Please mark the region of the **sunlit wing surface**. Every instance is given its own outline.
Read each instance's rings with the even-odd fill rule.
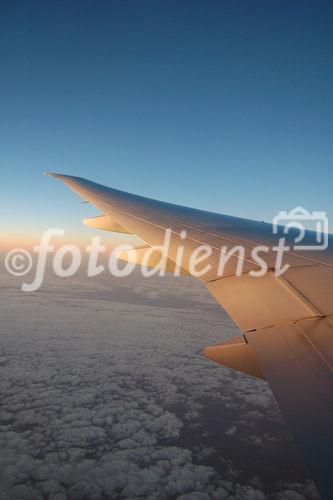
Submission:
[[[101,211],[101,218],[88,219],[88,225],[111,231],[123,232],[138,235],[148,246],[162,245],[166,230],[170,230],[170,240],[166,257],[170,271],[179,257],[179,248],[183,248],[181,273],[189,273],[191,255],[203,244],[211,249],[209,260],[211,267],[200,278],[217,301],[225,309],[244,334],[217,345],[207,347],[204,352],[207,357],[225,365],[268,381],[284,415],[307,462],[322,498],[333,498],[333,476],[331,472],[333,461],[333,320],[333,239],[329,237],[327,249],[320,251],[313,250],[301,251],[290,250],[284,254],[284,263],[290,266],[281,277],[275,274],[276,253],[272,250],[283,234],[281,229],[274,235],[270,224],[196,210],[162,202],[126,193],[91,182],[81,178],[56,174],[48,174],[61,180],[79,195]],[[260,266],[252,254],[252,250],[259,245],[269,246],[271,250],[264,255],[268,271],[261,277],[250,276],[249,271],[260,271]],[[222,277],[217,271],[222,247],[229,257],[225,265]],[[238,266],[241,256],[232,254],[231,249],[240,244],[244,248],[240,277]],[[313,236],[308,232],[303,240],[303,244]],[[133,259],[140,264],[142,260],[139,253]],[[295,236],[292,230],[287,234],[292,240]]]

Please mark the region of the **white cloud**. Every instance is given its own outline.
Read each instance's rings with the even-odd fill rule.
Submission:
[[[0,415],[0,498],[48,498],[53,500],[145,497],[153,499],[205,500],[209,498],[262,500],[268,491],[274,498],[317,499],[312,483],[307,482],[305,473],[276,404],[266,384],[234,372],[208,361],[199,354],[202,348],[238,331],[198,283],[186,278],[177,279],[177,287],[171,278],[153,280],[152,293],[149,292],[149,280],[134,278],[121,284],[121,289],[103,282],[65,281],[55,282],[37,294],[23,294],[16,292],[11,281],[0,293],[2,313],[0,398],[3,411]],[[288,464],[288,479],[283,481],[285,472],[278,473],[282,447]],[[263,464],[262,469],[251,462],[251,457]],[[135,296],[143,300],[137,306]]]

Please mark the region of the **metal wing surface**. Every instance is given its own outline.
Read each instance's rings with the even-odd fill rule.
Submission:
[[[208,268],[200,277],[206,287],[239,327],[243,334],[205,349],[204,354],[211,359],[254,376],[267,379],[309,467],[322,498],[333,498],[333,476],[331,472],[333,462],[333,237],[328,237],[328,247],[324,250],[288,250],[283,253],[283,263],[288,265],[288,270],[279,276],[275,274],[278,242],[285,235],[283,227],[279,227],[275,235],[271,224],[197,210],[129,194],[76,177],[57,174],[48,174],[61,180],[80,196],[100,210],[102,216],[97,218],[96,227],[108,230],[136,234],[150,247],[163,244],[168,229],[170,237],[166,256],[170,270],[178,262],[181,248],[181,269],[184,274],[191,274],[191,257],[204,246],[209,248]],[[266,272],[259,276],[252,275],[264,268],[253,252],[259,246],[265,259]],[[285,244],[296,240],[297,230],[289,229]],[[313,234],[306,231],[302,243],[312,242]],[[224,255],[222,276],[221,271],[221,254]],[[94,226],[93,218],[88,224]]]

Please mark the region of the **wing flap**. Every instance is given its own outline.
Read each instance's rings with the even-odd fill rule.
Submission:
[[[333,478],[332,474],[333,454],[333,352],[332,344],[333,332],[332,318],[316,318],[298,322],[294,324],[278,326],[246,334],[246,339],[253,348],[264,376],[269,383],[283,413],[292,431],[296,441],[305,458],[320,493],[323,499],[331,499],[333,490]]]
[[[243,331],[256,330],[278,324],[297,320],[309,317],[314,317],[318,316],[318,312],[313,309],[310,304],[306,303],[293,288],[287,285],[282,278],[278,277],[272,272],[268,272],[260,278],[246,274],[222,278],[206,284],[207,288]]]

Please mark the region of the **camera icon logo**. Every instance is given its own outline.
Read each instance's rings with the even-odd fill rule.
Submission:
[[[325,250],[328,246],[328,219],[325,211],[315,211],[311,212],[300,206],[299,206],[288,212],[280,211],[273,219],[273,234],[278,234],[283,230],[284,235],[295,233],[295,229],[298,233],[294,238],[294,242],[293,249],[298,250]],[[312,229],[310,231],[306,231],[305,226]]]

